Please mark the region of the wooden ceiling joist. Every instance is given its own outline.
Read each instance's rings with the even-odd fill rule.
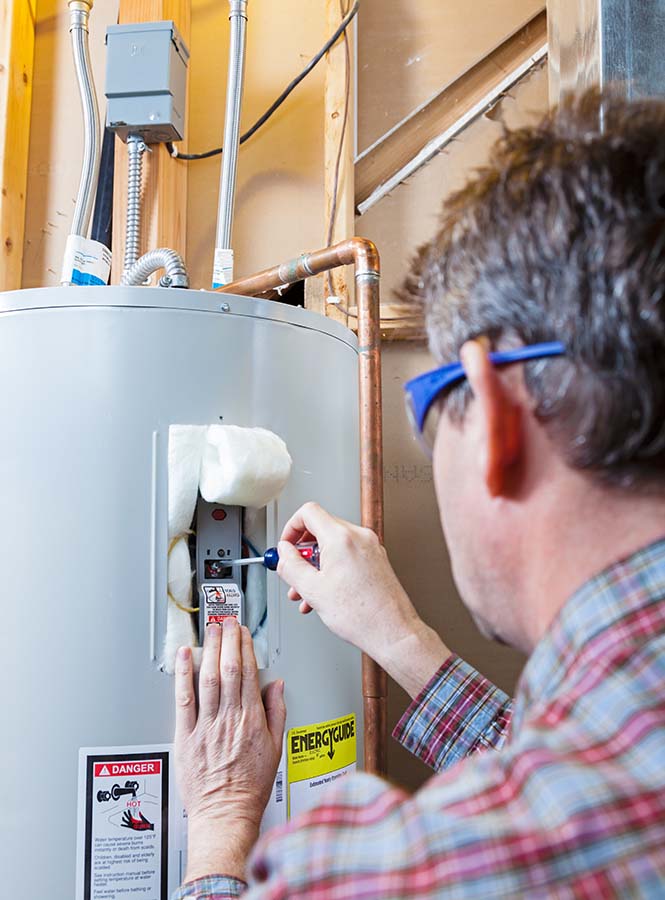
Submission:
[[[544,9],[523,27],[366,151],[358,159],[355,166],[355,196],[356,210],[361,215],[404,180],[432,158],[447,143],[487,109],[547,55],[547,30],[546,13]]]

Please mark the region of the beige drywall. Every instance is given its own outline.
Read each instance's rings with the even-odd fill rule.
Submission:
[[[362,152],[418,107],[428,101],[448,84],[473,65],[545,7],[543,0],[417,0],[362,0],[360,15],[358,74],[359,119],[358,126],[358,151]]]
[[[405,411],[402,386],[406,380],[432,367],[432,360],[424,346],[406,342],[384,344],[383,356],[386,547],[396,572],[424,619],[441,634],[451,648],[507,691],[512,691],[524,660],[515,652],[486,641],[478,632],[459,599],[453,583],[439,521],[430,466],[412,435]],[[384,299],[389,299],[392,291],[400,285],[416,248],[433,236],[444,197],[467,180],[473,169],[486,161],[489,149],[500,134],[502,121],[511,126],[524,124],[547,109],[547,76],[544,67],[521,84],[487,117],[481,118],[433,161],[357,221],[357,231],[376,241],[382,253]],[[389,776],[412,790],[419,786],[430,772],[393,741],[389,745]],[[391,683],[389,694],[389,723],[392,728],[408,703],[407,695]]]

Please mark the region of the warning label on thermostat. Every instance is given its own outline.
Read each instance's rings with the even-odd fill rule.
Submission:
[[[238,585],[231,583],[219,583],[217,584],[205,584],[201,586],[203,592],[205,605],[205,619],[206,625],[212,623],[223,623],[224,619],[235,616],[242,625],[242,593]]]
[[[167,900],[168,892],[169,752],[158,752],[87,755],[85,759],[85,801],[83,839],[83,900],[117,900],[136,897],[142,900]]]

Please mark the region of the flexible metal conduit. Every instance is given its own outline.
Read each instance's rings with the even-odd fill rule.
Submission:
[[[240,131],[240,119],[244,79],[247,25],[247,0],[230,0],[230,11],[231,33],[223,147],[216,240],[216,249],[230,249],[235,200]]]
[[[140,246],[141,210],[142,167],[143,155],[147,148],[142,138],[136,135],[130,135],[127,140],[128,164],[128,174],[126,220],[124,261],[123,268],[123,276],[139,260]]]
[[[165,248],[159,248],[146,253],[127,270],[122,273],[121,285],[142,285],[154,273],[163,268],[165,270],[165,274],[160,281],[160,286],[167,287],[180,287],[185,288],[189,287],[189,278],[183,258],[176,251]]]
[[[219,289],[223,293],[256,296],[338,267],[353,264],[355,268],[356,294],[358,310],[361,482],[361,519],[364,526],[373,529],[383,544],[384,537],[383,488],[380,293],[380,261],[377,249],[371,241],[356,237],[324,249],[306,254],[283,264],[229,284]],[[365,770],[378,774],[386,774],[386,726],[387,680],[385,672],[371,659],[363,654],[363,676]]]
[[[84,121],[84,152],[81,175],[72,225],[71,234],[87,238],[88,236],[99,174],[101,151],[99,111],[90,61],[88,23],[94,0],[71,0],[68,4],[70,13],[70,30],[72,47]]]

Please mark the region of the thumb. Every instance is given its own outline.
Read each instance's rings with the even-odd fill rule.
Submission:
[[[263,700],[268,728],[276,747],[281,747],[283,738],[286,716],[286,706],[284,700],[284,681],[281,680],[271,683],[266,687],[263,693]]]
[[[304,560],[294,545],[288,542],[283,541],[278,544],[279,562],[277,570],[278,575],[291,587],[295,589],[299,595],[309,600],[315,589],[317,580],[320,573],[308,562]]]

